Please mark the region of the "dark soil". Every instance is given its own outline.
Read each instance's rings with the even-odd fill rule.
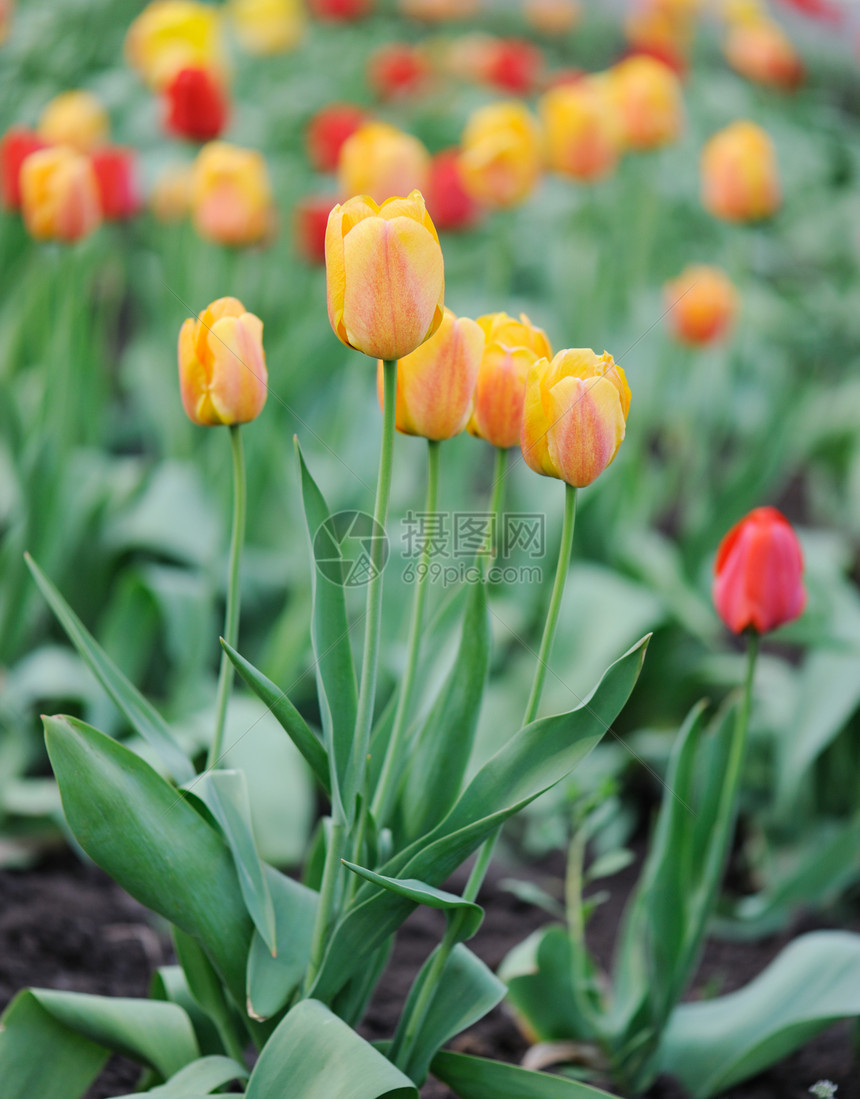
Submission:
[[[153,968],[173,960],[168,936],[151,915],[98,870],[65,853],[36,870],[0,872],[0,1009],[20,988],[30,985],[121,996],[145,996]],[[836,1099],[860,1099],[860,1086],[847,1025],[838,1025],[775,1068],[730,1092],[731,1099],[808,1099],[808,1087],[822,1078],[840,1085]],[[390,1038],[412,977],[442,934],[440,914],[421,908],[403,926],[390,967],[369,1010],[363,1030],[368,1038]],[[486,905],[486,922],[469,946],[494,969],[511,947],[548,921],[546,915],[498,887],[503,876],[526,877],[525,871],[491,872],[480,900]],[[712,942],[708,947],[696,984],[728,992],[747,982],[773,958],[791,936],[783,934],[755,943]],[[503,1005],[453,1042],[452,1049],[517,1063],[526,1051],[526,1044]],[[613,898],[597,910],[591,926],[592,947],[601,962],[609,962],[622,906],[638,872],[632,866],[609,881]],[[139,1070],[119,1058],[112,1058],[88,1099],[102,1099],[132,1090]],[[673,1081],[660,1081],[652,1092],[652,1099],[684,1099],[684,1093]],[[452,1099],[449,1089],[431,1080],[422,1091],[422,1099]],[[560,864],[528,875],[553,888],[552,871],[560,871]],[[817,926],[808,920],[792,929],[792,936]]]

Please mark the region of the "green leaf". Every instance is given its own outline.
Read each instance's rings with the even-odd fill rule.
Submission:
[[[300,468],[302,497],[310,545],[313,600],[313,611],[311,632],[320,705],[326,747],[333,761],[339,790],[332,794],[340,797],[351,812],[348,771],[357,711],[357,688],[345,599],[345,589],[322,576],[316,566],[313,543],[318,530],[330,515],[328,507],[306,466],[297,441],[296,448]]]
[[[304,976],[308,964],[319,897],[318,893],[269,867],[268,872],[269,889],[274,903],[277,953],[274,958],[258,932],[253,937],[248,958],[247,979],[247,1011],[253,1018],[264,1020],[276,1015],[286,1004]]]
[[[171,776],[179,783],[191,781],[195,774],[193,766],[174,738],[167,724],[154,708],[122,673],[98,644],[47,577],[27,554],[27,564],[46,600],[77,650],[105,690],[139,735],[149,742],[162,760]]]
[[[532,1099],[609,1099],[608,1093],[585,1084],[495,1061],[449,1052],[443,1052],[436,1055],[431,1064],[431,1073],[448,1086],[461,1099]]]
[[[323,1005],[313,1000],[303,1000],[286,1015],[265,1046],[253,1071],[246,1092],[246,1099],[270,1099],[274,1096],[289,1095],[289,1099],[418,1099],[418,1093],[412,1082],[381,1054]]]
[[[501,823],[567,776],[590,751],[611,726],[632,691],[640,671],[647,642],[647,637],[610,666],[595,689],[575,711],[539,720],[522,728],[475,776],[445,819],[430,833],[393,858],[382,870],[387,877],[414,878],[438,887]],[[312,994],[329,1001],[362,963],[409,914],[416,902],[387,892],[368,897],[366,888],[359,893],[356,905],[342,918],[333,935]]]
[[[445,816],[459,795],[473,747],[489,664],[490,634],[486,584],[471,584],[464,615],[460,643],[453,666],[416,739],[401,797],[401,810],[407,838],[413,839],[427,832]]]
[[[661,1070],[676,1076],[695,1099],[706,1099],[760,1072],[793,1052],[835,1021],[860,1015],[860,936],[848,932],[822,931],[803,935],[787,946],[759,976],[737,992],[706,1002],[683,1004],[674,1011],[663,1041]]]
[[[387,877],[342,859],[343,865],[366,880],[415,903],[442,910],[451,915],[458,913],[461,917],[461,928],[460,941],[466,941],[475,934],[483,921],[484,911],[480,906],[461,897],[433,887],[423,882],[412,879],[399,879]]]
[[[221,644],[240,675],[277,720],[296,746],[325,790],[330,793],[330,778],[327,752],[317,735],[312,731],[284,692],[259,671],[225,641],[221,638]]]
[[[176,983],[172,987],[173,994],[168,997],[187,1010],[199,1035],[202,1030],[201,1052],[212,1053],[210,1030],[214,1026],[216,1033],[217,1050],[235,1054],[241,1049],[245,1039],[237,1015],[228,1002],[222,983],[204,950],[195,939],[174,925],[171,929],[175,952],[180,965],[184,988]],[[187,997],[198,1011],[192,1012],[186,1004]],[[208,1026],[202,1025],[198,1016],[202,1012]]]
[[[254,837],[247,786],[243,772],[234,770],[207,771],[195,784],[195,791],[209,807],[220,827],[232,854],[245,904],[257,930],[272,954],[276,954],[274,906],[268,889],[265,866],[258,853]]]
[[[154,1000],[171,1002],[177,1004],[186,1012],[194,1028],[200,1050],[203,1055],[220,1055],[224,1049],[224,1044],[212,1020],[191,993],[183,968],[179,965],[158,966],[150,982],[149,997]],[[186,942],[195,943],[191,938],[173,928],[174,939],[177,935],[183,936]],[[198,952],[203,956],[201,948],[197,947]]]
[[[182,795],[135,754],[86,724],[69,717],[44,718],[47,749],[60,789],[66,819],[75,837],[89,856],[134,897],[201,942],[238,1004],[244,1003],[245,963],[252,926],[244,905],[232,858],[223,840],[184,799]]]
[[[149,1089],[146,1094],[161,1099],[188,1099],[192,1096],[211,1094],[214,1090],[234,1081],[247,1079],[248,1075],[247,1069],[231,1058],[216,1056],[211,1056],[194,1061],[181,1069],[161,1086]],[[124,1096],[120,1099],[137,1099],[140,1093]]]

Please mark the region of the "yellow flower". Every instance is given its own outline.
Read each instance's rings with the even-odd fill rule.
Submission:
[[[695,345],[705,345],[720,339],[729,330],[737,312],[738,300],[734,285],[721,268],[705,265],[694,265],[686,268],[679,277],[668,282],[663,290],[668,314],[668,322],[675,336],[684,343]]]
[[[406,198],[392,197],[380,205],[364,194],[334,207],[329,216],[325,240],[328,312],[333,331],[343,343],[375,358],[390,360],[405,358],[437,330],[442,321],[444,298],[444,264],[437,234],[420,192],[414,191]]]
[[[126,57],[131,65],[152,88],[163,89],[181,69],[189,67],[201,68],[223,74],[226,68],[221,31],[221,15],[217,8],[193,0],[153,0],[132,23],[127,33],[125,45]]]
[[[477,322],[485,334],[485,345],[475,388],[473,411],[468,426],[469,432],[500,448],[507,448],[520,444],[526,383],[529,369],[538,358],[551,358],[552,350],[544,331],[534,326],[523,313],[518,321],[502,312],[479,317]]]
[[[301,0],[230,0],[228,11],[240,43],[247,52],[257,55],[270,55],[290,51],[300,43],[306,29],[306,16]]]
[[[623,371],[608,352],[599,357],[590,349],[568,349],[560,352],[550,361],[546,358],[537,360],[530,368],[526,388],[521,446],[526,463],[539,474],[558,478],[575,487],[583,487],[593,482],[614,458],[624,438],[630,401],[630,391]]]
[[[557,86],[545,94],[540,101],[539,110],[544,129],[548,162],[551,168],[580,181],[591,181],[606,177],[614,171],[618,161],[620,149],[620,138],[618,121],[605,93],[605,86],[597,81],[585,78],[574,84]]]
[[[190,164],[175,164],[166,168],[156,180],[149,198],[149,206],[157,220],[164,223],[169,223],[181,220],[187,216],[190,210],[193,179],[193,170]]]
[[[504,208],[515,206],[525,200],[535,188],[540,178],[542,155],[540,130],[535,119],[523,104],[511,101],[488,105],[475,112],[469,120],[462,136],[460,163],[464,186],[475,199],[491,207]]]
[[[680,135],[683,125],[683,107],[680,81],[675,73],[665,64],[649,56],[636,55],[617,64],[606,75],[607,89],[617,111],[624,143],[628,148],[642,151],[657,148],[675,141]]]
[[[109,121],[105,109],[96,96],[89,92],[77,90],[63,93],[51,100],[41,113],[38,128],[39,136],[48,143],[67,145],[82,153],[88,153],[107,142],[109,134]]]
[[[779,25],[769,20],[762,20],[756,22],[738,23],[729,30],[725,45],[725,51],[728,62],[741,75],[754,82],[790,91],[796,88],[804,79],[804,66],[794,46]]]
[[[538,32],[549,36],[569,34],[581,21],[583,13],[581,0],[523,0],[523,12],[527,22]]]
[[[476,322],[468,318],[458,318],[446,308],[439,328],[414,351],[399,361],[397,374],[396,429],[402,433],[439,441],[453,437],[463,431],[470,416],[475,385],[484,345],[484,333]],[[383,404],[383,366],[379,361],[377,382],[379,401]]]
[[[239,299],[225,297],[211,303],[196,320],[188,317],[181,327],[178,345],[179,380],[182,400],[186,413],[193,422],[202,426],[232,425],[249,422],[257,417],[264,407],[267,395],[267,371],[262,341],[263,325],[259,318],[247,312]]]
[[[733,123],[710,138],[703,150],[701,159],[702,191],[703,205],[716,217],[730,221],[755,221],[770,217],[781,204],[781,189],[773,144],[765,131],[750,121],[741,120]]]
[[[238,147],[225,142],[215,141],[204,146],[194,162],[192,183],[192,215],[196,230],[205,239],[228,245],[245,245],[258,242],[272,230],[274,217],[271,187],[265,159],[259,152]]]
[[[97,181],[89,158],[66,145],[58,145],[34,152],[23,161],[20,178],[23,219],[31,236],[41,240],[75,241],[95,230],[102,223]]]
[[[338,178],[342,193],[349,195],[367,195],[380,203],[389,196],[404,196],[415,190],[423,191],[428,184],[431,161],[430,154],[417,138],[385,123],[371,122],[363,125],[350,136],[341,147],[338,163]]]

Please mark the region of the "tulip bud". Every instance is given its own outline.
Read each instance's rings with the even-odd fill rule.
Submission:
[[[224,72],[226,68],[221,31],[221,12],[212,6],[191,0],[153,0],[132,23],[126,35],[125,48],[129,63],[153,89],[163,89],[182,68],[203,68],[209,71]]]
[[[179,70],[165,88],[165,126],[168,131],[179,136],[202,142],[213,140],[222,132],[228,122],[229,108],[226,94],[218,77],[204,68],[186,67]]]
[[[526,384],[530,368],[539,358],[552,358],[552,349],[544,332],[532,324],[524,313],[518,322],[503,312],[479,317],[477,322],[485,334],[485,346],[476,383],[472,416],[468,425],[469,432],[500,448],[505,449],[520,444]]]
[[[334,203],[330,196],[312,196],[299,201],[295,207],[293,219],[296,251],[310,263],[322,265],[325,261],[325,242],[328,219]]]
[[[607,351],[599,357],[590,349],[561,350],[551,362],[540,358],[530,368],[526,387],[521,444],[524,458],[529,466],[542,475],[556,477],[575,487],[583,487],[593,482],[613,460],[624,438],[631,394],[624,373]]]
[[[581,20],[583,13],[581,0],[523,0],[523,12],[528,23],[536,31],[549,37],[565,35],[574,30]]]
[[[730,221],[757,221],[771,216],[781,203],[781,191],[774,148],[766,132],[754,123],[747,121],[737,121],[711,137],[704,147],[701,160],[702,186],[702,199],[706,209],[716,217]]]
[[[4,135],[0,144],[0,195],[3,205],[8,209],[18,209],[21,204],[21,193],[20,178],[22,165],[30,154],[45,148],[45,143],[36,133],[20,127],[12,127]]]
[[[540,132],[537,123],[525,106],[515,101],[488,105],[472,115],[462,135],[460,164],[465,188],[474,198],[490,207],[501,208],[512,207],[524,201],[535,188],[540,177],[542,156]]]
[[[101,216],[97,180],[89,159],[67,146],[54,146],[31,154],[23,163],[20,178],[23,216],[27,229],[38,240],[50,239],[71,242],[86,236],[101,224]]]
[[[546,139],[548,163],[552,169],[579,181],[594,181],[605,177],[613,172],[618,162],[620,147],[618,123],[608,102],[604,87],[599,82],[586,78],[571,84],[559,86],[546,93],[540,101],[540,113]]]
[[[607,90],[618,114],[623,142],[628,148],[641,151],[654,149],[676,141],[683,127],[683,111],[681,87],[676,73],[668,66],[652,57],[639,54],[618,63],[607,75]]]
[[[345,141],[341,149],[338,165],[338,178],[342,192],[349,195],[364,194],[381,203],[387,196],[404,196],[415,190],[423,191],[428,181],[430,166],[430,156],[423,144],[415,137],[384,123],[368,122]]]
[[[137,212],[139,205],[138,193],[134,177],[134,154],[130,149],[110,147],[96,151],[90,158],[97,184],[100,204],[103,217],[109,221],[127,220]]]
[[[678,278],[667,283],[664,290],[668,322],[674,334],[681,342],[693,345],[703,345],[715,342],[727,334],[734,320],[738,306],[736,289],[728,276],[720,268],[704,265],[694,265],[686,268]]]
[[[788,91],[795,89],[804,80],[804,69],[803,64],[793,45],[777,23],[764,19],[753,23],[739,23],[730,30],[725,45],[725,51],[728,62],[741,75],[754,82]]]
[[[44,109],[39,119],[38,134],[46,144],[65,144],[82,153],[89,153],[106,142],[109,134],[109,121],[105,109],[96,96],[87,91],[69,91],[56,96]]]
[[[202,237],[217,243],[239,246],[259,242],[273,227],[273,210],[271,190],[265,159],[259,152],[242,148],[223,142],[212,142],[202,148],[194,163],[192,187],[192,214],[195,227]]]
[[[306,17],[301,0],[229,0],[229,14],[238,39],[243,49],[254,55],[267,56],[287,52],[296,48],[303,38],[306,26]]]
[[[333,208],[328,221],[325,246],[326,254],[328,315],[335,334],[344,344],[375,358],[390,360],[405,358],[435,332],[442,320],[444,299],[444,264],[437,234],[421,194],[415,190],[406,198],[391,197],[379,206],[370,198],[361,195]]]
[[[396,429],[404,434],[419,436],[438,441],[448,439],[464,430],[470,415],[474,390],[484,344],[484,333],[476,322],[467,318],[458,318],[446,308],[439,328],[417,349],[399,361],[397,374]],[[377,385],[379,401],[383,406],[384,378],[382,361],[378,366]]]
[[[797,536],[786,518],[774,507],[761,507],[753,510],[730,530],[720,543],[714,566],[713,598],[718,613],[729,629],[738,634],[748,629],[761,633],[768,632],[800,616],[805,607],[806,595],[803,583],[803,555]]]
[[[179,334],[178,356],[181,397],[186,413],[193,422],[202,426],[233,425],[249,422],[257,417],[265,406],[268,377],[262,341],[263,325],[259,318],[247,312],[241,302],[229,296],[213,301],[197,319],[187,318]]]
[[[164,170],[155,182],[149,200],[149,206],[157,220],[166,224],[181,220],[187,216],[190,210],[193,176],[193,170],[191,165],[171,165]]]
[[[425,196],[427,207],[436,227],[441,230],[458,230],[471,227],[479,218],[480,211],[476,203],[464,188],[459,162],[459,152],[455,149],[438,153],[432,160],[428,186]]]
[[[371,55],[368,61],[368,78],[371,86],[379,98],[386,100],[416,95],[426,87],[430,73],[426,60],[418,48],[404,43],[387,43],[376,49]]]
[[[366,112],[356,105],[335,103],[318,111],[308,125],[306,133],[306,143],[308,155],[312,165],[319,172],[332,172],[336,170],[342,146],[348,138],[363,126],[366,120]]]

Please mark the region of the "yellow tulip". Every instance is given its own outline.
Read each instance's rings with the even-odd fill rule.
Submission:
[[[804,80],[804,68],[802,60],[790,40],[777,23],[769,20],[763,20],[752,23],[739,23],[730,28],[725,45],[725,54],[730,65],[741,75],[754,82],[790,91],[795,89]]]
[[[290,51],[300,43],[306,28],[306,16],[301,0],[230,0],[228,11],[240,43],[247,52],[257,55],[271,55]]]
[[[477,200],[491,207],[504,208],[515,206],[525,200],[535,188],[540,178],[542,157],[540,130],[535,119],[523,104],[511,101],[488,105],[478,110],[471,116],[462,135],[460,164],[464,187]]]
[[[548,162],[551,169],[581,181],[592,181],[606,177],[614,171],[618,161],[620,149],[620,137],[618,121],[605,92],[605,87],[597,81],[585,78],[575,84],[561,85],[548,91],[540,100],[539,109],[544,129]]]
[[[399,361],[397,374],[396,429],[402,433],[439,441],[453,437],[463,431],[469,419],[477,376],[484,346],[484,333],[476,322],[468,318],[458,318],[446,308],[439,328],[414,351]],[[379,402],[383,405],[383,366],[380,360],[377,379]]]
[[[404,358],[422,344],[442,323],[444,299],[444,264],[437,234],[420,192],[414,191],[406,198],[393,197],[379,205],[369,196],[357,196],[333,208],[329,216],[325,241],[328,313],[333,330],[343,343],[375,358],[390,360]]]
[[[20,175],[22,210],[25,225],[32,236],[40,240],[57,240],[71,242],[89,234],[99,226],[102,219],[97,180],[89,158],[66,145],[57,145],[33,153],[24,160]]]
[[[668,313],[668,323],[673,333],[681,342],[692,345],[706,345],[721,339],[731,327],[738,309],[738,296],[733,283],[721,268],[705,265],[693,265],[686,268],[677,278],[666,283],[664,290],[664,298]]]
[[[47,143],[67,145],[82,153],[89,153],[107,142],[109,134],[109,120],[104,107],[96,96],[86,91],[76,90],[60,94],[50,101],[41,114],[38,127],[39,136]]]
[[[217,243],[240,246],[259,242],[273,229],[274,213],[270,181],[265,160],[261,153],[224,142],[216,141],[205,145],[196,158],[193,169],[191,202],[194,226],[201,236]]]
[[[182,68],[193,67],[224,74],[226,68],[221,29],[221,14],[217,8],[191,0],[153,0],[132,23],[127,33],[125,45],[126,57],[131,65],[152,88],[163,89]]]
[[[641,151],[657,148],[675,141],[679,136],[683,127],[683,107],[681,87],[678,77],[667,65],[649,56],[635,55],[614,66],[606,76],[607,90],[617,111],[624,143],[628,148]]]
[[[568,349],[560,352],[550,361],[546,358],[536,361],[530,369],[526,387],[521,446],[526,463],[539,474],[558,478],[575,487],[583,487],[593,482],[613,460],[624,438],[631,394],[623,371],[606,351],[601,357],[589,349]]]
[[[193,180],[193,170],[191,165],[183,164],[175,164],[166,168],[156,180],[149,198],[149,206],[157,220],[163,223],[170,223],[184,219],[190,212]]]
[[[179,380],[182,400],[186,413],[193,422],[202,426],[233,425],[249,422],[260,414],[266,402],[268,377],[262,341],[263,325],[259,318],[247,311],[237,298],[225,297],[212,302],[197,319],[188,318],[181,327],[178,345]]]
[[[385,123],[372,122],[364,124],[344,142],[339,153],[337,174],[342,193],[349,195],[367,195],[381,203],[389,196],[405,196],[414,190],[425,191],[429,179],[431,160],[429,152],[417,138]]]
[[[741,120],[733,123],[710,138],[703,150],[701,164],[703,205],[716,217],[730,221],[755,221],[770,217],[781,204],[781,189],[773,144],[765,131],[753,122]]]
[[[527,22],[538,32],[549,36],[569,34],[582,20],[583,10],[580,0],[523,0],[523,12]]]

